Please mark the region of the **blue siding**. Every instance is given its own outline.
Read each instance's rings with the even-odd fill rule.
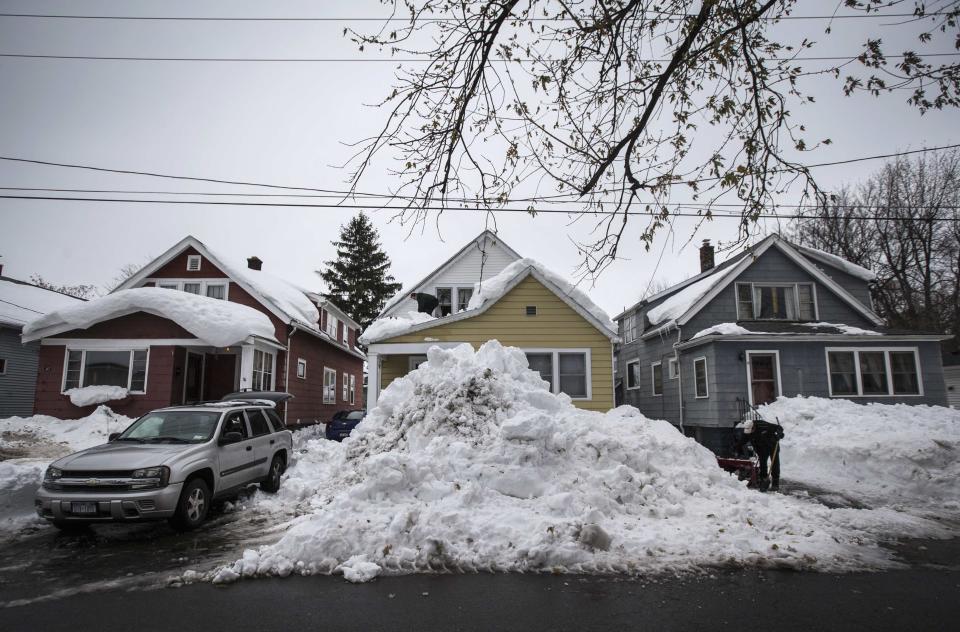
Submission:
[[[35,342],[25,345],[21,343],[19,329],[0,327],[0,358],[6,359],[6,374],[0,374],[0,418],[15,416],[29,416],[33,414],[34,400],[38,362],[39,343]]]

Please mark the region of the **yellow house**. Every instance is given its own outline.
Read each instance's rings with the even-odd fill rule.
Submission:
[[[469,342],[476,350],[485,342],[495,339],[505,346],[515,346],[525,351],[531,368],[538,371],[554,393],[565,392],[577,407],[604,412],[614,407],[613,346],[618,340],[612,321],[584,293],[533,260],[520,259],[510,264],[498,275],[475,286],[468,307],[462,311],[419,323],[430,316],[419,314],[382,318],[371,325],[361,340],[368,345],[368,407],[375,406],[380,391],[396,379],[403,376],[426,360],[426,351],[433,346],[448,348]]]

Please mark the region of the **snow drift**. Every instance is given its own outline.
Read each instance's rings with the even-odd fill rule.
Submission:
[[[778,418],[784,427],[785,437],[781,444],[785,478],[833,491],[871,506],[887,506],[916,513],[960,516],[960,411],[941,407],[898,404],[860,404],[847,400],[835,400],[812,397],[781,398],[759,410],[766,418]]]
[[[830,509],[809,499],[759,494],[718,468],[713,454],[663,421],[646,419],[635,409],[624,406],[603,414],[576,409],[566,395],[551,395],[537,373],[528,370],[524,353],[491,340],[475,352],[468,344],[451,350],[430,349],[427,363],[384,389],[377,406],[342,445],[319,438],[306,441],[277,496],[260,499],[260,510],[300,514],[274,529],[282,535],[276,543],[244,552],[242,559],[213,573],[212,579],[221,582],[258,574],[341,573],[350,581],[366,581],[382,573],[396,574],[423,571],[641,572],[732,564],[839,570],[881,566],[892,563],[876,542],[892,533],[916,535],[936,533],[938,527],[925,520],[885,510]]]

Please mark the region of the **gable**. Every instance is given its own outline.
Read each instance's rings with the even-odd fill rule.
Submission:
[[[195,248],[188,246],[178,254],[155,271],[149,274],[149,278],[183,279],[226,278],[230,275],[218,267],[215,263],[204,256]],[[187,265],[188,256],[201,255],[201,262],[200,269],[195,271],[188,270]]]

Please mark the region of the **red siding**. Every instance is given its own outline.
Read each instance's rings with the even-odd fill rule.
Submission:
[[[117,339],[129,338],[180,339],[195,339],[195,336],[172,321],[152,314],[138,312],[98,323],[85,330],[74,330],[59,334],[47,339],[52,340],[59,338],[94,338]]]
[[[290,382],[288,390],[295,397],[289,402],[286,420],[289,426],[306,425],[329,420],[337,410],[363,409],[363,361],[347,352],[302,331],[298,331],[289,341],[290,347],[290,364],[289,368]],[[323,367],[337,370],[336,404],[323,404]],[[342,398],[342,381],[344,371],[355,376],[356,384],[356,397],[353,406]],[[307,361],[306,379],[296,378],[297,360],[301,358]]]
[[[40,347],[37,382],[34,413],[48,415],[65,419],[73,419],[83,417],[93,412],[97,406],[79,407],[73,405],[67,396],[61,394],[65,356],[65,345],[45,345]],[[114,412],[131,417],[138,417],[153,409],[170,405],[174,378],[174,361],[176,348],[168,346],[151,346],[149,354],[146,394],[129,396],[125,399],[106,403]]]

